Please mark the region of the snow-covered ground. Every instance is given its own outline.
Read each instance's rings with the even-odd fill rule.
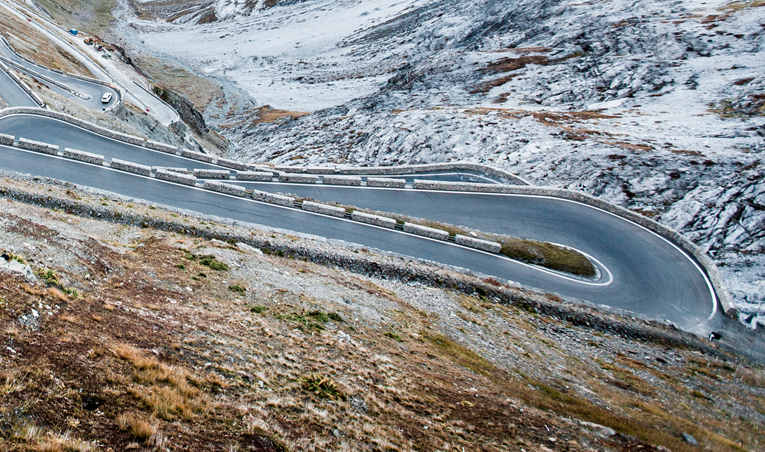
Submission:
[[[609,1],[491,0],[464,2],[453,0],[332,0],[284,1],[268,8],[264,2],[215,1],[215,21],[198,25],[199,13],[180,14],[172,23],[143,21],[124,15],[118,32],[135,43],[137,49],[176,61],[192,70],[245,89],[259,105],[313,113],[298,119],[255,124],[252,112],[207,117],[235,144],[234,155],[245,160],[315,165],[326,162],[360,165],[420,163],[460,160],[487,163],[515,172],[536,184],[578,189],[642,212],[685,233],[717,261],[737,305],[745,314],[764,309],[765,289],[765,193],[762,160],[765,132],[765,9],[763,0],[732,3],[721,0],[613,0]],[[765,314],[753,321],[765,323]]]

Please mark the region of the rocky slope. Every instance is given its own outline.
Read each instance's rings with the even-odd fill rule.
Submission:
[[[664,326],[630,322],[586,308],[572,308],[556,299],[523,292],[418,262],[406,262],[407,268],[452,278],[487,295],[375,275],[381,264],[402,259],[344,245],[219,222],[57,182],[5,174],[0,185],[0,387],[0,449],[5,451],[232,450],[275,451],[349,450],[390,451],[406,450],[671,451],[713,450],[722,451],[760,450],[765,440],[762,368]],[[320,255],[351,256],[370,263],[348,270],[296,258],[289,249]],[[236,237],[264,248],[202,238],[211,235]],[[510,291],[513,302],[500,303],[488,292]]]

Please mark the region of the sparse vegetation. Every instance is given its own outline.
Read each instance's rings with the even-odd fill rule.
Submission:
[[[400,335],[394,332],[389,331],[385,333],[385,336],[396,341],[397,342],[403,342],[403,340]]]
[[[247,289],[240,285],[236,284],[234,285],[230,285],[227,290],[237,293],[241,295],[245,294],[245,293]]]
[[[583,255],[571,249],[549,243],[529,240],[508,238],[501,240],[501,254],[513,259],[567,273],[593,278],[596,274],[596,270],[592,262]]]
[[[330,378],[320,374],[314,373],[303,376],[301,380],[304,389],[315,394],[321,398],[336,399],[343,399],[345,398],[335,382]]]

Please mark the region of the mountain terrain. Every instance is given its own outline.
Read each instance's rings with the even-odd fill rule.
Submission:
[[[640,0],[636,1],[411,1],[381,0],[357,2],[330,0],[295,2],[194,2],[125,0],[115,14],[118,19],[110,33],[138,57],[162,59],[221,85],[219,99],[206,105],[203,117],[231,142],[230,156],[254,162],[303,165],[388,165],[458,161],[480,162],[506,169],[536,184],[581,190],[641,213],[680,231],[716,259],[740,312],[754,325],[765,319],[755,316],[765,296],[763,248],[764,192],[761,162],[763,149],[765,89],[762,47],[765,12],[762,2]]]

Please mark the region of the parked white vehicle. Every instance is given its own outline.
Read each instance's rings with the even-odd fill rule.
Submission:
[[[102,96],[101,101],[103,103],[109,103],[111,100],[113,95],[111,94],[113,93],[106,93]]]

